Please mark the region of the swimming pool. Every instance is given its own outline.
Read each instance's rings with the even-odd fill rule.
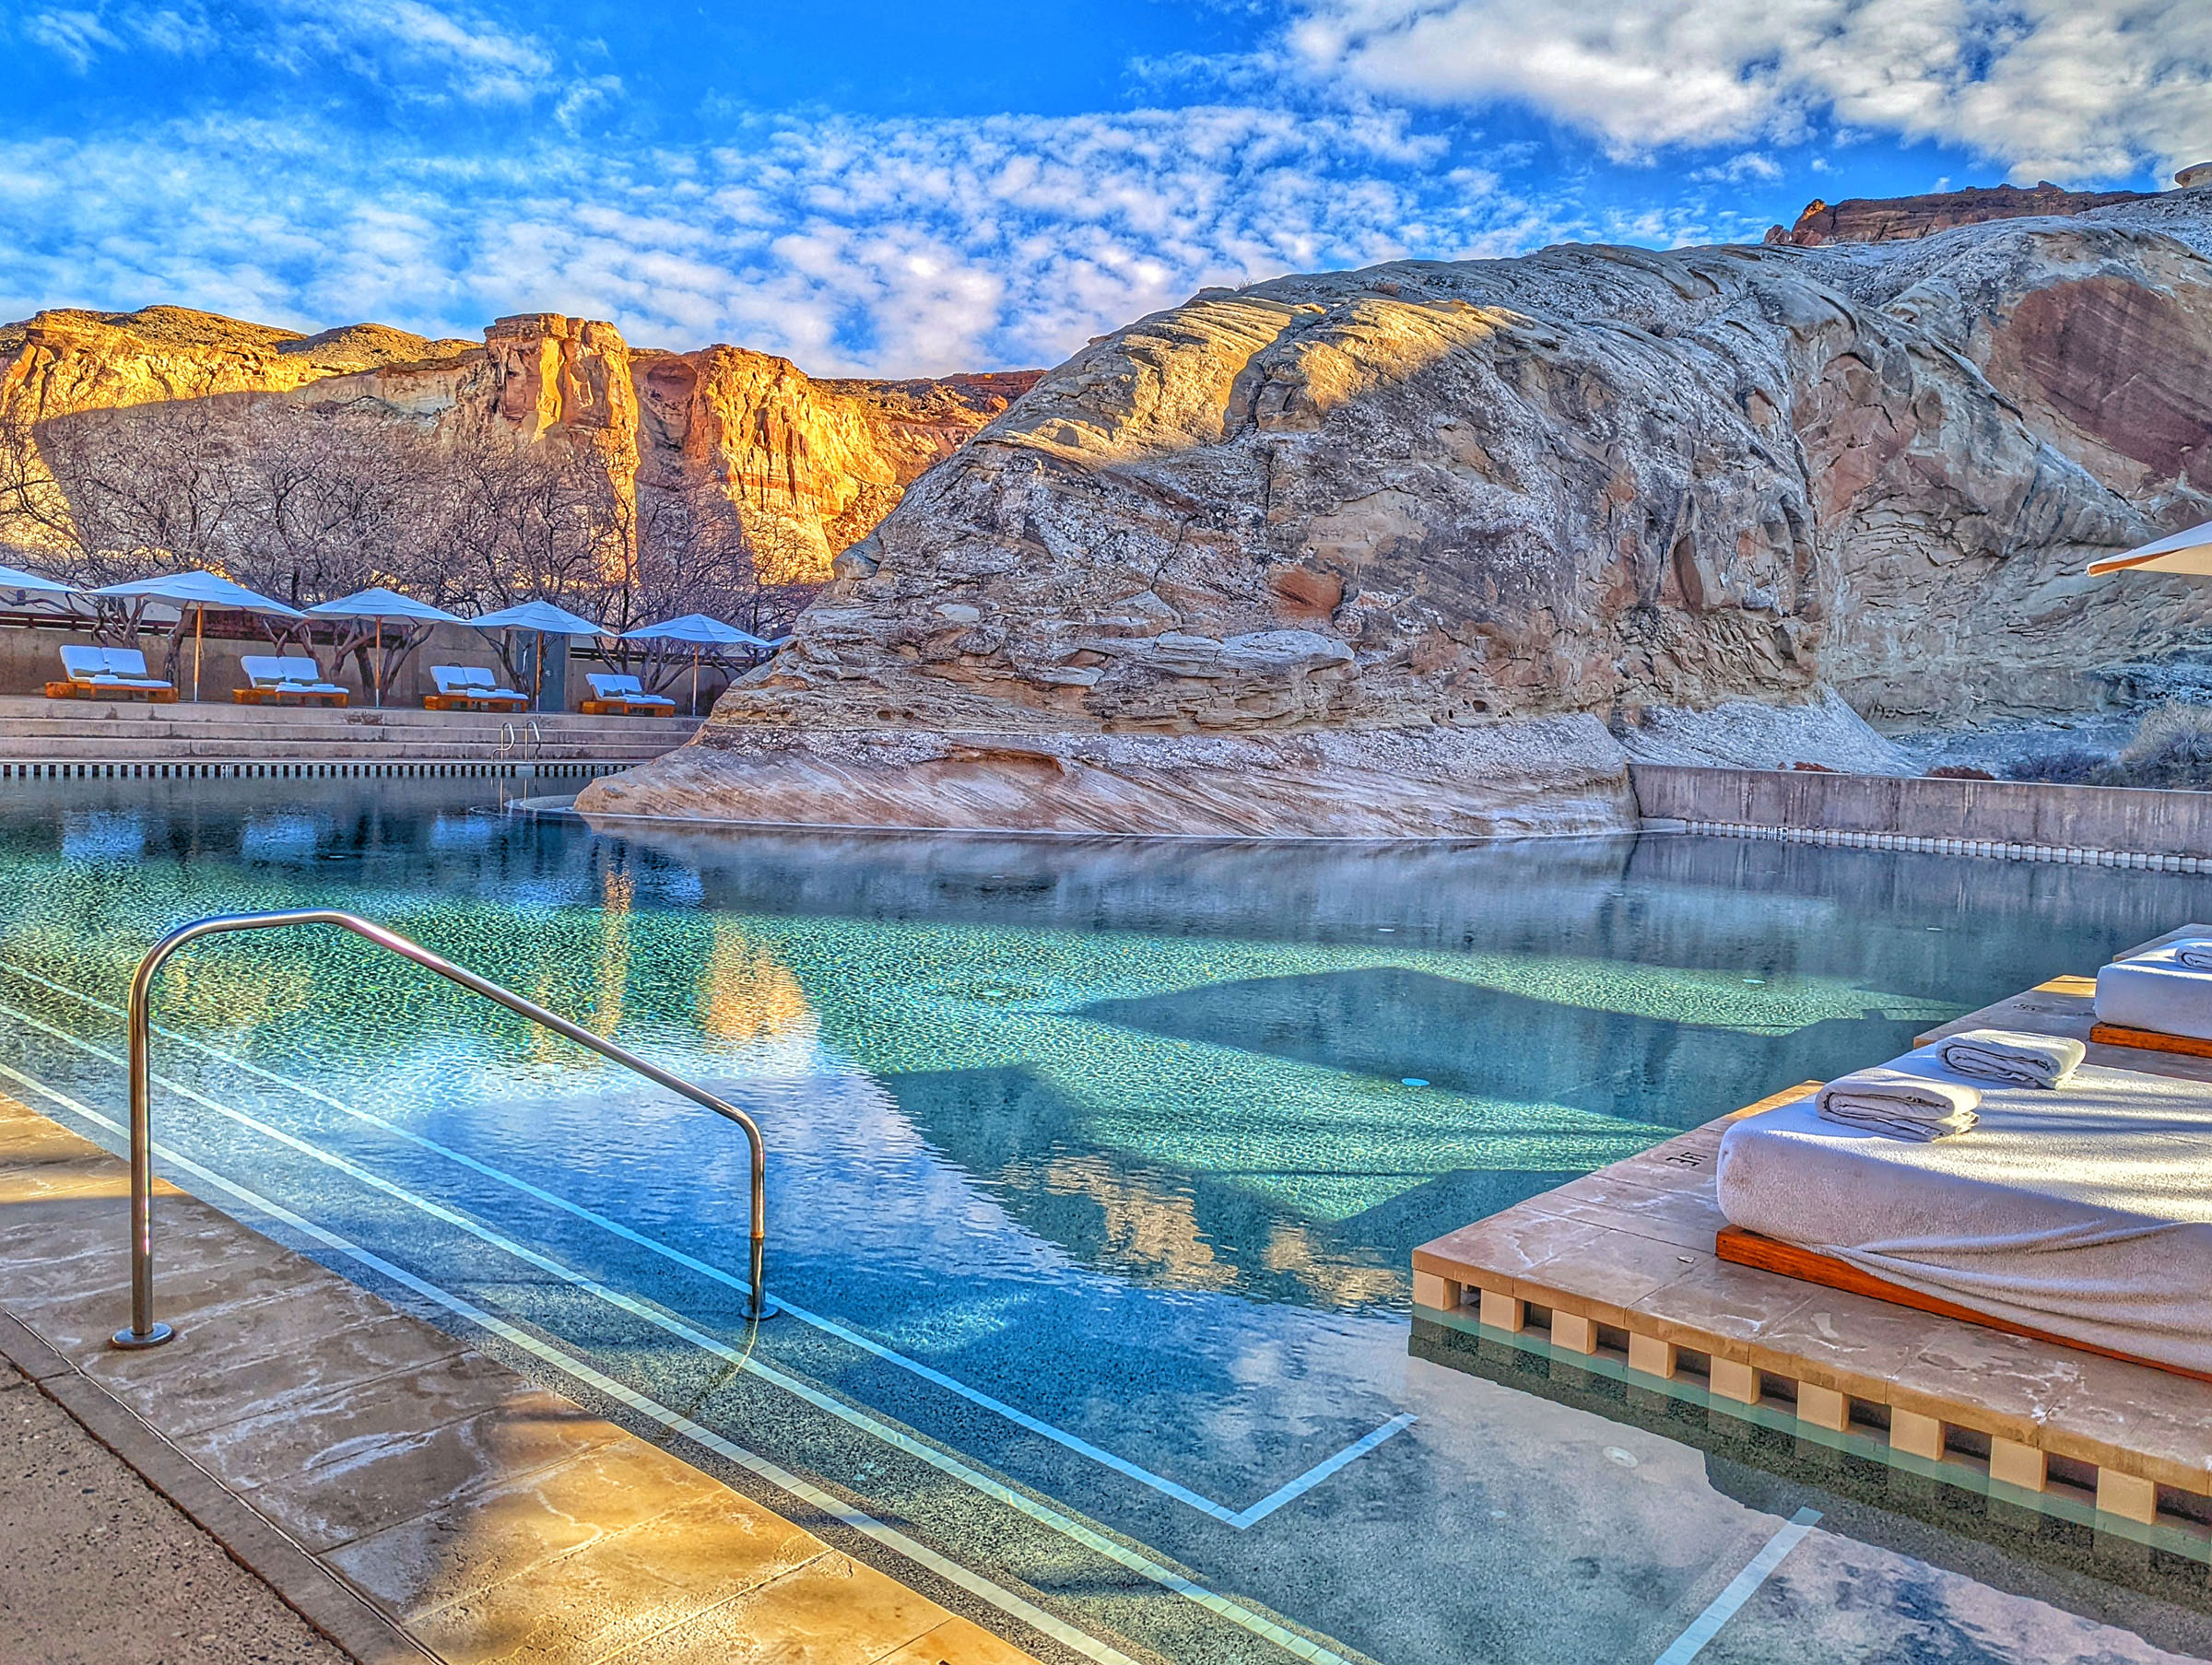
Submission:
[[[122,1102],[120,999],[135,958],[170,924],[212,911],[329,904],[372,917],[732,1098],[758,1118],[770,1143],[770,1287],[789,1312],[750,1332],[740,1319],[747,1151],[735,1129],[334,932],[195,945],[164,979],[155,1113],[169,1177],[680,1451],[1049,1657],[1186,1660],[1678,1659],[1747,1566],[1789,1549],[1698,1658],[2136,1659],[2212,1644],[2202,1565],[2110,1567],[1929,1521],[1877,1523],[1806,1479],[1542,1383],[1465,1374],[1408,1352],[1406,1252],[1413,1245],[1787,1084],[1890,1054],[1918,1028],[2212,910],[2206,879],[1665,837],[1451,848],[1204,845],[625,831],[508,816],[458,782],[84,782],[22,790],[0,815],[0,1086],[111,1145]]]

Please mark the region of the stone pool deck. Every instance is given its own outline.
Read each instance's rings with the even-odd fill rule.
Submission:
[[[365,1665],[401,1661],[613,1663],[768,1659],[822,1665],[1023,1665],[1031,1656],[639,1436],[524,1380],[499,1362],[168,1185],[156,1201],[159,1307],[179,1339],[150,1352],[116,1352],[107,1342],[128,1313],[127,1172],[115,1158],[18,1102],[0,1096],[0,1381],[10,1368],[148,1483],[331,1643]],[[229,1656],[179,1648],[171,1616],[133,1608],[133,1578],[162,1577],[144,1543],[113,1541],[82,1574],[100,1598],[85,1601],[83,1624],[114,1628],[71,1637],[76,1651],[44,1657],[122,1659]],[[34,1507],[41,1476],[35,1469],[12,1481],[0,1508]],[[241,1657],[293,1658],[273,1646]],[[230,1623],[255,1610],[240,1595]]]
[[[2212,1559],[2212,1388],[2201,1381],[1719,1260],[1713,1240],[1725,1222],[1714,1199],[1713,1170],[1727,1123],[1804,1096],[1808,1082],[1422,1246],[1413,1252],[1415,1318],[1616,1370],[1628,1383],[1693,1394],[1718,1411],[1791,1426],[1798,1435],[1903,1465],[1930,1478],[2072,1518],[2200,1560]],[[2064,976],[1934,1030],[1921,1041],[1970,1027],[2000,1027],[2089,1038],[2094,979]],[[2088,1044],[2092,1063],[2212,1081],[2212,1059]],[[2196,925],[2156,940],[2212,931]]]

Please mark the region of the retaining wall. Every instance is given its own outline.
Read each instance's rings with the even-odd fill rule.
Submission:
[[[1808,841],[1859,844],[2049,860],[2114,854],[2195,871],[2199,862],[2212,868],[2212,792],[1638,764],[1630,768],[1640,811],[1647,820],[1683,822],[1703,830],[1801,838]]]

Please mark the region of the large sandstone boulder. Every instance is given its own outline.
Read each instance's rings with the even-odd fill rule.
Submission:
[[[1648,711],[1822,700],[1830,687],[1878,721],[2075,709],[2094,698],[2083,670],[2168,648],[2212,620],[2212,591],[2187,580],[2085,580],[2088,557],[2212,515],[2212,194],[2183,191],[2058,219],[2017,219],[1864,248],[1552,249],[1516,261],[1401,264],[1213,291],[1094,342],[913,487],[875,533],[846,552],[789,651],[724,698],[697,749],[624,779],[625,813],[719,813],[747,820],[870,820],[882,804],[817,781],[794,791],[791,760],[827,731],[1225,736],[1311,730],[1441,734],[1571,712],[1599,716],[1632,747]],[[1324,818],[1325,784],[1303,811],[1272,805],[1274,831]],[[1180,809],[1163,801],[1157,830],[1185,830]],[[777,733],[772,768],[756,756],[759,731]]]

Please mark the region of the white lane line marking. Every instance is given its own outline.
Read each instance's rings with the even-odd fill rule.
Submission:
[[[1343,1469],[1417,1418],[1408,1413],[1394,1418],[1241,1512],[1233,1509],[838,1323],[777,1296],[778,1304],[792,1316],[1063,1447],[1240,1530],[1246,1530],[1288,1501]],[[731,1274],[626,1225],[450,1146],[302,1083],[189,1037],[156,1026],[155,1033],[455,1163],[739,1292],[749,1294],[749,1286]],[[0,961],[0,968],[112,1016],[124,1016],[123,1009],[10,962]],[[0,1009],[107,1062],[121,1065],[116,1056],[11,1007]]]
[[[1315,1644],[1241,1602],[1220,1595],[1078,1519],[971,1466],[957,1456],[912,1436],[689,1325],[679,1319],[590,1278],[451,1209],[179,1084],[160,1080],[159,1085],[397,1199],[744,1370],[967,1484],[971,1488],[1301,1658],[1350,1665],[1343,1657]],[[121,1125],[19,1072],[0,1064],[0,1077],[18,1080],[120,1135]],[[56,1034],[40,1020],[2,1006],[0,1010]],[[195,1174],[210,1171],[157,1147]],[[240,1189],[210,1174],[211,1180],[241,1196]]]
[[[1418,1420],[1412,1413],[1401,1413],[1230,1518],[1230,1524],[1242,1530],[1306,1493]]]
[[[1688,1665],[1782,1563],[1821,1518],[1820,1512],[1806,1507],[1799,1510],[1659,1658],[1653,1665]]]
[[[982,1576],[972,1572],[924,1544],[853,1507],[798,1475],[614,1379],[561,1347],[555,1346],[156,1142],[152,1148],[162,1162],[185,1172],[535,1355],[575,1379],[644,1413],[677,1434],[736,1463],[781,1489],[1101,1665],[1136,1665],[1133,1659]],[[122,1137],[124,1126],[76,1099],[2,1064],[0,1074]]]

